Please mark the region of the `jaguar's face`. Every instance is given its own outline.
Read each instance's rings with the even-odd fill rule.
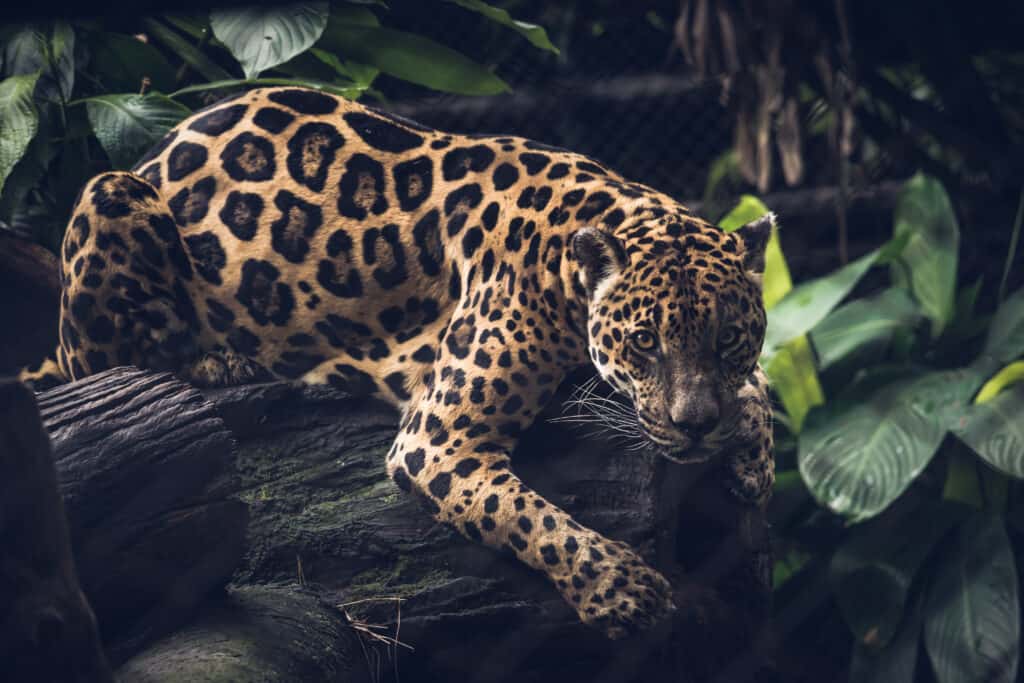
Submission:
[[[710,446],[728,430],[735,396],[755,368],[764,337],[766,319],[761,297],[760,276],[763,271],[763,255],[774,217],[769,216],[728,235],[709,227],[634,250],[630,258],[617,261],[615,239],[607,234],[578,237],[574,243],[582,264],[595,253],[601,256],[590,290],[588,329],[591,358],[601,376],[623,396],[632,401],[640,434],[664,456],[679,463],[705,460]]]

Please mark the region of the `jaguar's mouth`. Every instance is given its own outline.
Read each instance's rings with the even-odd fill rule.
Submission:
[[[655,448],[659,456],[673,463],[683,465],[689,465],[705,463],[711,459],[711,454],[703,450],[694,448],[682,449],[672,449],[659,446]]]
[[[645,436],[650,448],[660,456],[673,463],[687,465],[707,462],[711,456],[711,452],[707,449],[702,447],[703,441],[696,441],[683,436],[669,441],[651,434],[649,431],[645,431]]]

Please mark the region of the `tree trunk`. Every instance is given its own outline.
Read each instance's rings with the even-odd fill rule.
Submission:
[[[513,460],[524,481],[584,523],[643,550],[676,586],[677,619],[647,634],[615,644],[580,623],[546,580],[510,559],[473,544],[435,522],[385,476],[384,457],[398,426],[390,407],[321,387],[274,383],[199,392],[169,377],[122,368],[43,393],[39,398],[53,439],[83,579],[115,661],[133,655],[118,671],[121,681],[291,681],[324,680],[480,681],[576,679],[669,681],[745,679],[760,663],[761,651],[753,646],[768,605],[768,549],[762,516],[729,497],[717,467],[682,467],[587,436],[542,417],[526,435]],[[249,505],[248,546],[226,592],[210,594],[235,564],[244,512],[233,497]],[[199,608],[185,630],[171,631]]]

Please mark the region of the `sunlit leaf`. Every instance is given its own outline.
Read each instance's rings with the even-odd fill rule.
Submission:
[[[508,27],[523,35],[533,46],[559,54],[559,50],[552,44],[544,28],[538,25],[513,19],[509,14],[507,10],[495,7],[480,0],[447,0],[462,7],[478,13],[497,23]]]
[[[116,169],[129,169],[143,153],[166,135],[171,128],[190,114],[189,109],[165,96],[156,94],[144,95],[106,95],[86,99],[87,112],[95,134]]]
[[[918,173],[909,180],[901,192],[895,211],[894,232],[896,236],[908,235],[908,241],[900,257],[892,267],[894,279],[910,290],[932,322],[933,335],[940,333],[953,317],[955,309],[956,277],[959,242],[959,227],[948,196],[938,180]]]
[[[38,129],[38,114],[32,98],[39,74],[26,74],[8,78],[0,83],[0,160],[0,193],[16,164],[20,161]]]
[[[1004,389],[1019,382],[1024,381],[1024,361],[1017,361],[1006,366],[986,382],[979,391],[975,399],[975,403],[984,403],[992,399]]]
[[[802,336],[790,341],[763,362],[764,369],[769,378],[772,390],[777,394],[790,421],[790,429],[793,433],[798,434],[810,409],[823,403],[824,397],[815,367],[814,353],[806,336]]]
[[[884,350],[897,330],[910,327],[920,317],[916,305],[903,289],[891,288],[871,298],[858,299],[837,308],[811,330],[811,340],[817,353],[820,367],[827,368],[865,351],[874,352]]]
[[[327,24],[329,7],[327,2],[314,2],[274,6],[256,6],[219,9],[211,12],[210,24],[214,34],[240,63],[247,79],[257,78],[261,73],[285,62],[309,48],[320,38]]]
[[[469,95],[490,95],[508,91],[508,86],[492,72],[456,51],[419,35],[382,27],[347,22],[332,16],[318,46],[336,53],[345,59],[372,66],[389,75],[436,90]]]
[[[979,514],[963,523],[936,564],[938,571],[929,588],[925,610],[924,641],[938,683],[961,683],[965,681],[1010,682],[1016,681],[1020,644],[1020,611],[1018,599],[1018,581],[1013,552],[1001,517]]]

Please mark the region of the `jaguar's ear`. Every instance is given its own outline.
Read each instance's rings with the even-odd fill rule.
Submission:
[[[772,211],[763,216],[737,229],[733,233],[739,239],[742,252],[743,264],[746,271],[759,281],[765,270],[765,252],[773,229],[776,225],[776,216]]]
[[[572,252],[580,267],[578,273],[581,283],[591,298],[604,282],[608,282],[622,270],[627,264],[626,252],[620,240],[608,233],[592,227],[584,227],[576,232],[572,239]]]

